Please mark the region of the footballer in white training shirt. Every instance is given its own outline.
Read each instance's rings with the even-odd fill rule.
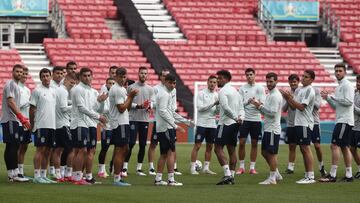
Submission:
[[[250,103],[254,105],[264,116],[264,131],[262,139],[262,154],[264,158],[268,164],[270,169],[270,173],[269,177],[265,180],[258,184],[264,185],[277,184],[277,180],[282,180],[282,177],[279,172],[277,166],[277,156],[279,145],[280,136],[281,130],[281,122],[280,124],[282,105],[282,99],[281,94],[276,87],[278,79],[277,74],[273,72],[269,72],[266,76],[266,83],[269,93],[266,97],[264,104],[260,101],[254,98],[250,99]]]
[[[32,125],[32,130],[35,134],[34,138],[34,142],[36,149],[34,157],[34,183],[57,183],[49,179],[46,174],[50,152],[50,149],[54,147],[56,143],[55,137],[56,119],[56,91],[50,84],[52,78],[51,75],[51,71],[45,68],[40,70],[39,74],[41,82],[41,84],[32,92],[30,102],[30,121]]]
[[[213,146],[215,140],[216,132],[216,116],[219,111],[219,97],[216,91],[217,81],[217,77],[214,75],[210,75],[207,81],[207,87],[200,91],[196,99],[197,103],[196,105],[198,113],[197,114],[196,128],[195,137],[195,143],[191,154],[190,173],[193,175],[198,175],[199,173],[196,169],[196,164],[198,152],[205,138],[206,143],[205,159],[203,172],[207,174],[213,175],[217,174],[215,172],[211,171],[209,167],[210,163]]]

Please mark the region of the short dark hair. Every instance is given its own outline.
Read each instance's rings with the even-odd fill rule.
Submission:
[[[274,78],[275,81],[279,80],[278,79],[278,78],[277,74],[273,72],[270,72],[266,74],[266,79]]]
[[[82,67],[80,70],[79,75],[80,73],[80,77],[83,73],[87,72],[90,72],[92,76],[93,73],[91,69],[87,67]]]
[[[165,72],[170,72],[170,70],[166,68],[162,69],[159,73],[159,76],[162,76],[162,73]]]
[[[55,71],[63,71],[64,69],[64,67],[60,66],[55,66],[52,71],[53,74]]]
[[[114,78],[110,77],[106,79],[106,83],[107,82],[110,80],[116,80]]]
[[[74,65],[78,66],[77,65],[75,61],[69,61],[66,65],[66,69],[70,68],[69,67],[69,66]]]
[[[109,68],[109,72],[111,72],[111,70],[116,69],[117,71],[118,67],[116,66],[110,66]]]
[[[217,71],[216,75],[217,73],[218,77],[220,75],[229,80],[229,82],[232,78],[231,73],[227,70],[221,69],[223,70]]]
[[[289,74],[288,81],[297,80],[295,81],[300,81],[300,79],[298,75],[296,74],[291,74],[290,76]]]
[[[23,70],[24,72],[28,72],[29,70],[27,67],[23,66]]]
[[[41,78],[41,75],[45,73],[49,73],[51,77],[51,71],[50,70],[46,68],[42,68],[39,73],[39,77]]]
[[[345,63],[339,63],[335,65],[334,68],[334,69],[339,68],[343,68],[344,71],[346,71],[346,67]]]
[[[211,75],[208,77],[208,81],[212,79],[217,79],[217,76],[215,75]]]
[[[122,67],[121,67],[117,69],[116,72],[116,76],[120,76],[128,74],[127,73],[127,72],[126,68]]]
[[[311,79],[315,80],[315,72],[312,70],[308,69],[304,71],[305,73],[309,74]]]
[[[356,80],[360,80],[360,74],[356,76]]]
[[[127,79],[126,84],[127,82],[128,87],[129,86],[135,83],[135,81],[130,79]]]
[[[165,77],[165,81],[171,81],[172,82],[176,81],[176,79],[174,75],[170,74],[169,74]]]
[[[12,71],[16,70],[15,69],[19,68],[23,69],[25,67],[23,65],[19,64],[15,64],[13,67]]]
[[[252,68],[248,68],[245,70],[245,74],[249,72],[253,72],[255,75],[255,70]]]
[[[139,73],[141,70],[147,70],[147,68],[143,66],[140,66],[138,70]]]

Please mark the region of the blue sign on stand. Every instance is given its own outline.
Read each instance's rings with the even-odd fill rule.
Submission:
[[[263,0],[263,4],[267,10],[271,13],[272,17],[277,21],[318,21],[319,19],[319,2],[317,1],[285,1],[267,0]]]
[[[35,16],[44,17],[48,16],[48,0],[1,0],[0,3],[0,16]]]

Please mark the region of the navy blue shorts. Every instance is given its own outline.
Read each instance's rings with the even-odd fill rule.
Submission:
[[[23,126],[19,126],[19,138],[20,144],[28,144],[32,142],[31,131],[27,130],[26,129],[25,131]]]
[[[195,143],[202,143],[205,138],[206,143],[213,144],[215,142],[216,132],[217,134],[217,129],[215,128],[208,128],[197,126],[199,127],[196,127],[195,139]]]
[[[34,143],[35,147],[42,147],[47,146],[45,147],[54,148],[52,147],[56,146],[55,131],[55,129],[52,129],[42,128],[41,129],[37,129],[34,134]]]
[[[308,127],[304,126],[295,126],[295,128],[297,143],[299,145],[310,145],[311,143],[312,130]]]
[[[153,122],[153,127],[151,137],[151,144],[153,144],[157,145],[159,141],[156,131],[156,122]]]
[[[297,144],[297,140],[295,127],[287,127],[286,130],[285,139],[285,143],[288,144]]]
[[[8,121],[10,122],[2,123],[3,135],[3,141],[4,143],[15,144],[19,144],[19,125],[17,121]]]
[[[280,135],[281,134],[275,134],[271,132],[264,132],[262,139],[262,149],[271,154],[278,154],[279,145]]]
[[[103,130],[101,133],[101,146],[104,150],[104,148],[108,148],[112,143],[113,145],[112,136],[112,131],[110,130]]]
[[[112,134],[113,142],[115,147],[122,147],[129,144],[130,130],[130,129],[129,125],[120,125],[115,129],[113,129]]]
[[[215,144],[224,146],[225,145],[231,145],[236,146],[237,144],[237,136],[239,128],[239,124],[235,123],[234,124],[228,125],[219,125],[217,128],[217,134],[215,140]]]
[[[74,129],[71,129],[71,133],[72,137],[73,145],[74,148],[86,148],[87,146],[88,139],[89,129],[84,127],[78,127]]]
[[[351,147],[360,148],[360,131],[358,131],[352,130],[351,134],[350,145]]]
[[[169,129],[165,132],[163,132],[157,133],[159,139],[160,147],[160,154],[167,154],[170,149],[173,153],[175,151],[176,135],[176,130],[174,129]]]
[[[311,138],[312,143],[320,143],[321,141],[321,137],[320,126],[319,124],[315,124],[312,131]]]
[[[261,138],[261,134],[262,126],[260,121],[244,121],[240,127],[239,132],[240,133],[239,138],[244,138],[246,139],[250,133],[251,140],[260,140]]]
[[[130,140],[129,144],[131,145],[135,145],[138,136],[139,145],[144,146],[146,145],[147,140],[148,128],[149,124],[148,122],[144,122],[130,121]]]
[[[59,128],[55,130],[55,136],[56,144],[55,148],[71,148],[72,144],[72,136],[70,130],[70,128],[66,126],[61,127],[63,128]]]
[[[87,142],[87,147],[88,149],[92,149],[96,148],[97,140],[97,128],[95,127],[89,127],[89,132]]]
[[[352,126],[349,125],[345,123],[337,123],[333,131],[331,143],[340,147],[347,147],[350,145],[350,141],[351,137]]]

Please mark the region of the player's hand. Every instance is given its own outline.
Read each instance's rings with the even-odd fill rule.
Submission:
[[[219,105],[219,100],[216,100],[214,104],[214,106]]]
[[[24,117],[21,113],[17,113],[19,114],[16,114],[16,116],[20,122],[24,127],[25,128],[31,130],[31,125],[28,118]]]
[[[281,90],[279,90],[282,95],[284,98],[284,99],[289,100],[287,99],[292,98],[292,95],[289,91],[280,89]]]
[[[105,101],[108,97],[108,93],[103,93],[97,97],[97,101],[100,102],[101,102]]]
[[[176,130],[177,130],[182,133],[185,133],[185,129],[180,126],[177,126]]]
[[[134,97],[138,94],[139,90],[137,89],[133,89],[129,92],[128,96],[133,98]]]
[[[241,125],[243,122],[243,121],[240,117],[240,115],[235,121],[239,124]]]
[[[327,92],[329,91],[321,91],[320,94],[323,99],[327,99],[329,93]]]
[[[189,120],[189,127],[194,127],[195,125],[194,121],[193,120]]]
[[[105,116],[101,115],[100,114],[99,120],[101,123],[106,124],[107,122],[107,120]]]
[[[142,103],[143,108],[147,109],[150,108],[150,101],[149,100],[145,100],[143,104]]]

